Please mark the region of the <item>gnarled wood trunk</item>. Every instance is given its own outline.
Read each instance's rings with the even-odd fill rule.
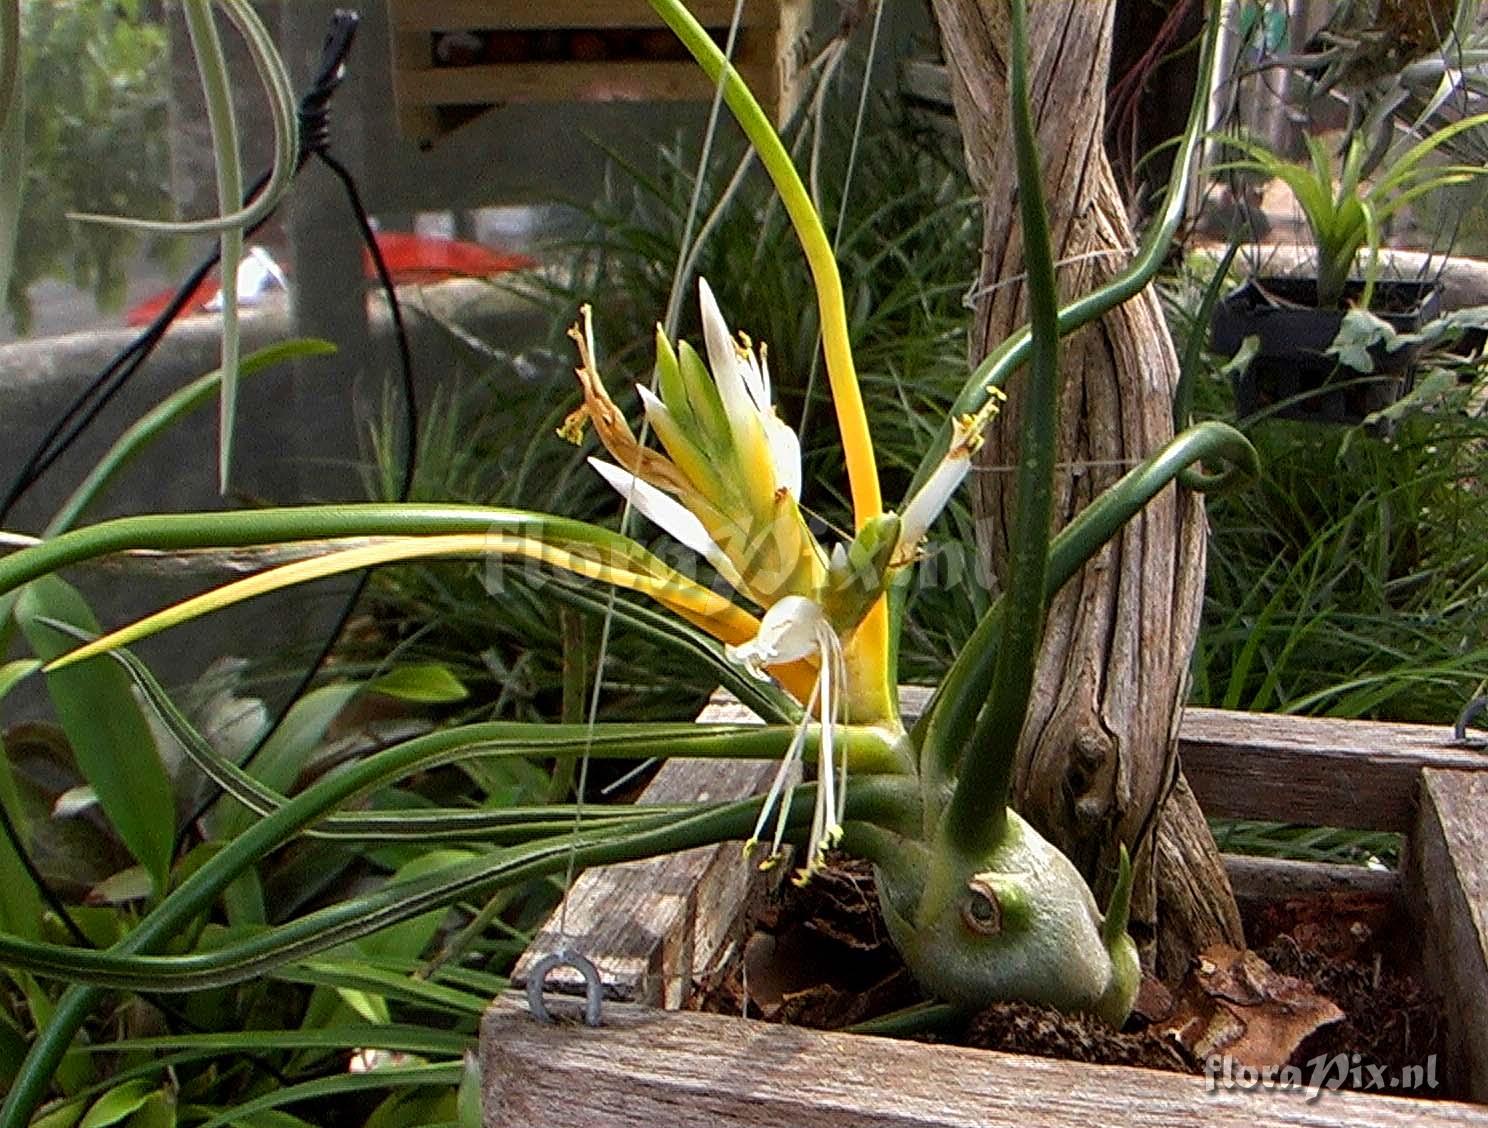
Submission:
[[[1115,872],[1117,838],[1133,847],[1139,864],[1132,932],[1162,974],[1179,974],[1194,951],[1215,940],[1241,941],[1238,911],[1207,826],[1181,774],[1174,783],[1175,718],[1183,700],[1202,597],[1205,527],[1201,500],[1171,487],[1152,503],[1054,600],[1015,779],[1016,805],[1104,892]],[[1042,154],[1062,300],[1093,289],[1125,266],[1135,245],[1102,143],[1113,0],[1039,0],[1029,6],[1034,111]],[[1061,525],[1136,462],[1172,436],[1171,403],[1179,366],[1155,296],[1148,291],[1066,342],[1061,356],[1065,382],[1056,520]],[[985,208],[983,251],[971,351],[974,362],[1026,320],[1014,157],[1007,130],[1007,0],[934,0],[971,176]],[[982,545],[996,576],[1005,565],[1021,414],[1017,378],[980,455],[974,496]]]

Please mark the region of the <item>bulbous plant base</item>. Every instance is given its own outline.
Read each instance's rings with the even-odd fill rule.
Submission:
[[[1008,810],[1002,835],[991,849],[972,857],[941,841],[933,850],[909,850],[876,866],[880,903],[890,936],[922,988],[959,1007],[977,1009],[999,1001],[1015,1000],[1097,1015],[1119,1028],[1134,1005],[1141,974],[1137,951],[1123,925],[1109,928],[1084,880],[1070,861],[1017,814]]]

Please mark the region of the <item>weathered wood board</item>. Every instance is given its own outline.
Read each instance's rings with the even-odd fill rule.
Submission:
[[[1292,1128],[1346,1125],[1362,1128],[1488,1126],[1488,1110],[1474,1105],[1330,1091],[1311,1104],[1302,1092],[1207,1091],[1205,1078],[1114,1066],[1074,1064],[1041,1058],[817,1031],[720,1016],[610,1004],[601,1029],[536,1023],[520,999],[498,998],[481,1023],[485,1128],[820,1128],[1079,1128],[1111,1123],[1134,1123],[1149,1128]]]
[[[1426,966],[1445,1002],[1449,1036],[1460,1057],[1452,1063],[1466,1080],[1471,1098],[1488,1103],[1488,774],[1429,770],[1423,773],[1421,802],[1416,831],[1412,837],[1408,877],[1412,898],[1424,914],[1427,954]]]
[[[1430,768],[1476,771],[1488,769],[1488,757],[1480,748],[1455,745],[1449,727],[1277,716],[1206,709],[1187,709],[1180,725],[1179,752],[1186,775],[1205,813],[1212,816],[1272,820],[1317,826],[1408,832],[1414,827],[1417,788],[1421,771]]]

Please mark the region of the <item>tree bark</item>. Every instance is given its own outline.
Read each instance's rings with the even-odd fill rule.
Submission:
[[[1196,495],[1169,487],[1054,599],[1015,776],[1015,805],[1084,871],[1103,899],[1116,870],[1118,840],[1132,849],[1137,864],[1132,933],[1160,975],[1181,975],[1193,953],[1215,941],[1242,942],[1238,911],[1203,816],[1175,766],[1175,732],[1202,600],[1205,530],[1202,502]],[[1090,291],[1128,263],[1135,242],[1102,143],[1114,0],[1039,0],[1029,6],[1032,94],[1063,300]],[[1063,343],[1060,466],[1055,521],[1062,525],[1130,466],[1169,439],[1178,363],[1155,295],[1148,291]],[[984,203],[984,239],[971,351],[973,363],[1026,320],[1014,157],[1007,135],[1007,0],[934,0],[972,180]],[[981,549],[999,580],[1006,560],[1021,413],[1017,378],[979,456],[974,497]]]

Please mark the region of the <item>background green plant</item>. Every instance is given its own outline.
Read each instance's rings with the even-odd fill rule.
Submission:
[[[26,114],[24,129],[26,160],[19,239],[6,302],[19,332],[27,332],[31,319],[29,288],[39,280],[57,277],[92,291],[100,309],[112,311],[123,304],[128,264],[139,247],[141,237],[127,230],[68,220],[68,213],[86,212],[168,219],[174,210],[168,178],[170,164],[166,123],[168,99],[168,44],[164,26],[147,19],[140,0],[121,0],[115,3],[54,3],[49,0],[22,0],[22,54],[28,103],[48,111]],[[167,256],[171,244],[154,238],[148,243],[152,255]]]

